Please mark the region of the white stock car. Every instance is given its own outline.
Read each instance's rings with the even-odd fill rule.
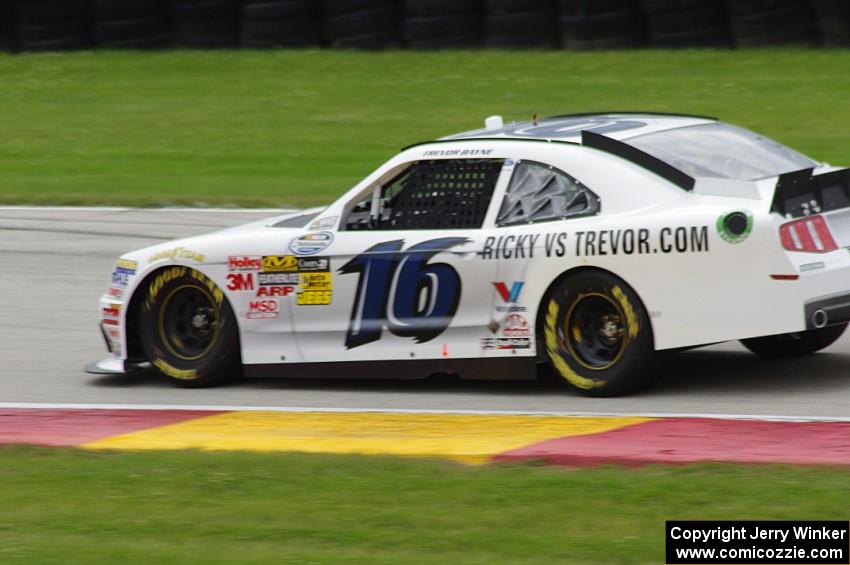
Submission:
[[[657,352],[739,339],[756,354],[779,357],[813,353],[837,340],[850,318],[850,170],[822,164],[752,132],[705,117],[648,113],[575,114],[505,126],[499,117],[487,118],[486,128],[408,147],[326,208],[304,211],[139,250],[119,258],[109,290],[101,299],[103,333],[112,357],[89,366],[90,372],[127,373],[149,363],[182,386],[208,386],[241,376],[329,377],[422,377],[436,373],[455,373],[466,378],[535,378],[538,366],[547,362],[565,383],[591,396],[623,394],[644,385],[659,369]]]

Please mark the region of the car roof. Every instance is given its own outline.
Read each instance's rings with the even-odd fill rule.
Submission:
[[[586,130],[618,140],[623,140],[650,133],[718,122],[716,118],[688,115],[645,112],[606,112],[563,115],[554,116],[535,121],[513,122],[494,129],[481,128],[447,136],[439,139],[441,141],[476,139],[507,139],[547,141],[563,141],[580,143],[582,135],[582,131]]]

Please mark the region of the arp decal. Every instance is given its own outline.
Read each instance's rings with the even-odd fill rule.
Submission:
[[[383,242],[373,246],[344,265],[339,271],[344,274],[358,274],[359,278],[345,343],[349,349],[379,340],[384,327],[398,337],[410,337],[420,344],[435,338],[447,328],[458,308],[461,292],[461,280],[456,270],[447,263],[428,263],[432,257],[449,249],[470,242],[467,238],[447,237],[420,242],[402,252],[403,240]]]
[[[742,210],[737,210],[721,215],[718,219],[716,225],[718,233],[723,240],[729,243],[736,244],[745,241],[751,233],[753,225],[753,217],[750,212]]]
[[[287,297],[295,291],[295,287],[291,285],[282,285],[278,286],[260,286],[256,294],[257,297]]]
[[[296,255],[312,255],[320,252],[329,246],[333,241],[334,236],[331,232],[321,231],[319,232],[309,233],[301,235],[293,239],[289,245],[289,250]]]

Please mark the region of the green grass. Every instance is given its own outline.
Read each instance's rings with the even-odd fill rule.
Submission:
[[[597,53],[543,52],[402,52],[368,53],[319,51],[118,53],[114,52],[0,56],[0,203],[156,205],[311,205],[329,202],[407,144],[481,126],[486,115],[501,114],[508,120],[573,112],[635,109],[716,115],[774,137],[817,158],[850,165],[850,50],[738,50],[640,51]]]
[[[0,449],[0,563],[87,562],[156,563],[583,563],[663,563],[665,519],[848,519],[850,476],[845,469],[762,466],[705,465],[667,468],[571,470],[528,465],[469,467],[444,462],[394,458],[279,454],[166,452],[127,453],[8,447]]]

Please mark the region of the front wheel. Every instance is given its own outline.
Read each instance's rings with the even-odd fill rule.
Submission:
[[[157,271],[147,282],[146,294],[139,313],[140,340],[146,356],[158,371],[180,386],[196,388],[216,385],[237,378],[241,372],[238,330],[234,314],[222,291],[206,275],[190,267],[174,266]]]
[[[767,358],[789,358],[811,354],[823,349],[834,343],[843,334],[849,323],[844,323],[817,329],[741,340],[742,344],[748,349],[759,356]]]
[[[545,349],[556,374],[567,384],[588,396],[614,396],[629,393],[648,384],[655,375],[655,357],[653,336],[647,313],[637,295],[621,280],[606,273],[595,271],[585,271],[569,276],[556,287],[543,304]]]

